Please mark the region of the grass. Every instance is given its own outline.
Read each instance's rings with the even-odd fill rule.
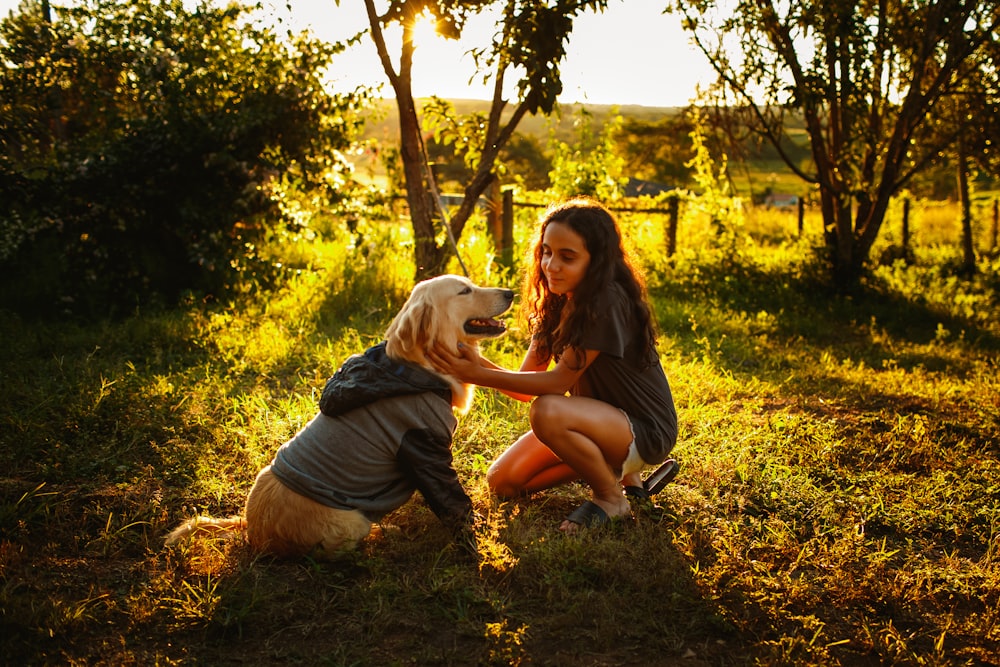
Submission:
[[[171,551],[161,548],[164,532],[194,513],[237,514],[257,470],[315,413],[319,388],[345,357],[376,341],[409,290],[405,239],[366,229],[372,244],[404,249],[374,257],[335,239],[316,246],[297,277],[275,293],[91,324],[24,321],[10,312],[0,318],[2,386],[0,508],[0,663],[34,665],[403,665],[632,664],[1000,665],[1000,329],[997,261],[984,258],[976,278],[960,281],[950,272],[959,251],[939,242],[916,246],[917,264],[876,267],[861,291],[847,298],[824,290],[807,240],[793,240],[794,219],[747,222],[750,234],[721,249],[694,226],[684,227],[677,258],[662,258],[659,221],[624,218],[646,271],[663,335],[660,352],[680,410],[682,475],[658,497],[663,514],[642,514],[630,529],[564,538],[555,527],[587,493],[573,484],[520,502],[497,503],[482,479],[489,462],[526,428],[527,407],[484,389],[455,434],[455,463],[481,516],[479,563],[462,559],[419,496],[395,513],[356,551],[333,563],[284,562],[252,554],[241,541],[201,540]],[[492,283],[486,237],[471,229],[462,247],[477,280]],[[519,363],[525,336],[516,329],[484,353],[507,366]]]

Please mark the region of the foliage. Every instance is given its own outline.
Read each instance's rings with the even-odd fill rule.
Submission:
[[[451,120],[449,106],[433,103],[430,126],[436,128],[437,138],[456,146],[471,174],[463,185],[463,200],[450,218],[447,237],[459,239],[482,194],[497,180],[498,158],[526,114],[552,113],[562,86],[559,69],[575,16],[586,10],[604,10],[607,0],[558,0],[554,3],[535,0],[406,0],[388,3],[380,14],[374,0],[366,0],[370,32],[396,100],[399,117],[400,154],[415,242],[416,277],[426,277],[440,272],[451,249],[435,231],[438,204],[433,196],[439,188],[427,166],[430,162],[411,85],[415,51],[414,26],[423,15],[434,19],[441,35],[457,39],[470,15],[493,9],[499,18],[492,42],[471,49],[484,80],[491,81],[494,94],[485,116]],[[383,29],[392,24],[401,26],[398,60],[393,63]],[[509,110],[507,96],[514,97]]]
[[[433,97],[422,103],[422,126],[432,137],[426,144],[428,155],[433,165],[435,178],[441,188],[446,184],[460,188],[474,175],[477,164],[482,160],[481,147],[485,139],[483,132],[488,121],[483,110],[473,109],[460,114],[452,102]],[[493,173],[496,179],[491,185],[502,183],[523,189],[541,191],[550,187],[549,174],[552,168],[551,150],[553,143],[551,137],[548,147],[543,146],[541,138],[515,131],[500,152],[494,165]]]
[[[575,484],[509,503],[490,498],[484,478],[487,465],[527,427],[527,406],[483,389],[455,435],[455,463],[481,517],[479,562],[464,561],[419,496],[391,516],[354,552],[331,564],[256,557],[240,541],[198,540],[173,551],[161,548],[164,532],[195,512],[238,513],[257,470],[315,413],[319,388],[342,360],[378,340],[412,283],[412,235],[378,209],[377,219],[357,218],[354,234],[325,234],[298,250],[305,269],[274,290],[216,304],[191,301],[176,309],[94,324],[30,322],[13,315],[1,317],[0,456],[8,465],[0,484],[0,662],[7,664],[396,664],[402,656],[421,664],[639,664],[658,663],[855,665],[860,664],[995,665],[1000,648],[1000,450],[998,270],[994,261],[973,281],[955,280],[943,233],[922,220],[913,264],[880,267],[851,298],[824,291],[810,249],[822,231],[801,239],[748,219],[744,251],[733,257],[703,251],[707,223],[682,225],[677,256],[663,258],[663,219],[624,211],[618,215],[647,277],[662,335],[659,349],[679,406],[681,475],[657,499],[662,511],[640,512],[635,526],[565,538],[555,527],[588,493]],[[484,347],[484,355],[509,367],[518,365],[528,337],[517,329]],[[484,255],[482,221],[475,219],[462,243],[466,256]],[[531,239],[538,211],[517,209],[517,239]],[[499,284],[482,257],[470,266],[476,281]]]
[[[322,73],[340,47],[325,45],[304,35],[282,42],[273,32],[248,22],[248,8],[236,3],[221,7],[207,1],[191,7],[180,0],[124,2],[90,0],[42,14],[42,5],[33,0],[0,24],[0,108],[5,119],[0,142],[0,255],[14,270],[5,271],[3,300],[10,304],[66,307],[77,312],[103,309],[109,302],[127,306],[159,295],[170,301],[187,288],[221,294],[238,280],[267,282],[282,263],[267,246],[284,235],[301,231],[301,222],[282,217],[278,192],[309,189],[326,203],[339,200],[349,170],[342,157],[359,123],[356,106],[364,97],[334,97],[323,88]]]
[[[549,175],[551,195],[556,198],[566,198],[578,195],[588,195],[609,203],[621,198],[626,179],[624,173],[624,160],[615,153],[614,137],[622,124],[621,116],[614,115],[595,135],[593,116],[582,106],[577,112],[574,124],[578,134],[570,144],[550,136],[550,150],[552,154],[552,170]]]
[[[989,114],[965,114],[959,124],[946,122],[950,102],[976,88],[992,95],[998,90],[995,45],[1000,9],[995,3],[974,0],[910,3],[894,0],[879,3],[822,2],[791,3],[737,2],[727,12],[704,0],[671,2],[718,75],[718,103],[740,114],[743,122],[781,151],[786,119],[795,113],[803,118],[813,160],[806,166],[783,154],[788,166],[803,179],[817,186],[826,230],[824,239],[837,284],[849,288],[861,275],[893,196],[960,136],[978,133]],[[926,128],[937,125],[944,131],[929,133]]]
[[[687,187],[691,176],[690,168],[686,163],[686,157],[692,153],[690,138],[692,128],[687,114],[671,114],[655,120],[647,120],[629,117],[624,118],[615,132],[616,151],[624,160],[623,172],[631,176],[676,187]]]
[[[720,235],[731,235],[741,226],[743,221],[740,200],[732,194],[725,176],[727,167],[727,158],[724,153],[719,159],[720,164],[716,164],[707,147],[705,136],[705,126],[701,115],[695,110],[691,115],[692,129],[690,133],[693,157],[684,165],[692,170],[692,179],[696,187],[697,196],[690,198],[694,214],[706,216],[713,228],[717,229]]]
[[[511,182],[521,190],[530,191],[546,191],[551,185],[549,177],[552,167],[551,160],[541,139],[529,134],[516,133],[511,139],[502,156],[502,162],[508,174],[507,182]]]

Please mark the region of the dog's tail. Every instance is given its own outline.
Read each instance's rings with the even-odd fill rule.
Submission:
[[[197,534],[210,534],[222,537],[229,536],[246,529],[246,520],[241,516],[234,516],[222,519],[203,516],[199,516],[188,520],[172,531],[165,539],[165,546],[173,546]]]

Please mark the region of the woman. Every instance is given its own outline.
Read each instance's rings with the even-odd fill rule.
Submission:
[[[629,503],[622,491],[641,497],[644,493],[640,474],[643,468],[663,461],[677,441],[677,418],[670,388],[656,352],[654,324],[642,281],[623,250],[619,228],[609,210],[589,198],[576,198],[549,208],[542,220],[524,286],[522,303],[532,332],[531,343],[519,371],[507,370],[479,356],[476,350],[466,345],[457,351],[435,349],[430,359],[444,371],[476,385],[495,388],[520,400],[534,400],[530,410],[530,429],[492,464],[487,475],[490,487],[500,497],[517,497],[581,478],[591,487],[592,499],[573,511],[559,528],[567,532],[631,515]]]

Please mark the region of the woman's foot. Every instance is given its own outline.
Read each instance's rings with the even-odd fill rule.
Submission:
[[[595,497],[591,500],[587,501],[571,513],[567,517],[561,524],[559,528],[563,533],[570,535],[576,534],[581,528],[602,526],[615,521],[631,518],[631,508],[628,502],[624,497],[611,501]]]
[[[644,484],[641,476],[641,472],[637,471],[638,472],[631,473],[622,477],[621,481],[622,487],[626,489],[633,487],[643,488]]]

